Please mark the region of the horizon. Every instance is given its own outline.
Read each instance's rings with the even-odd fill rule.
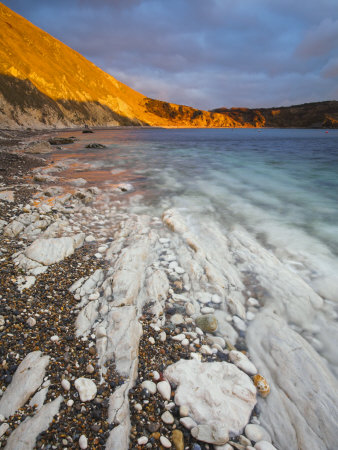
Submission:
[[[271,108],[338,99],[338,58],[335,53],[338,46],[338,6],[331,0],[325,0],[319,5],[312,0],[303,7],[290,1],[276,1],[273,5],[267,0],[256,1],[254,5],[247,0],[235,5],[227,1],[210,0],[208,6],[201,0],[183,2],[175,0],[169,5],[163,1],[145,0],[98,0],[93,7],[88,0],[51,1],[47,4],[41,0],[26,2],[22,0],[10,0],[3,3],[28,20],[78,52],[106,72],[137,91],[151,98],[207,110],[224,107]],[[268,31],[270,39],[266,39]]]

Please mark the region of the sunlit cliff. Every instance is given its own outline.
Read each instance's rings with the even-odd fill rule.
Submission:
[[[238,121],[227,115],[197,110],[186,106],[176,105],[150,99],[128,87],[100,69],[81,55],[0,3],[0,127],[54,127],[76,126],[84,124],[102,126],[125,125],[175,126],[188,127],[215,127],[242,126]]]

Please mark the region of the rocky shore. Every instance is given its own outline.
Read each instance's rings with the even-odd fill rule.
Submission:
[[[210,227],[209,236],[222,255],[222,260],[194,234],[176,210],[165,210],[161,218],[130,213],[121,199],[130,186],[118,185],[113,195],[86,184],[58,178],[59,164],[47,164],[43,158],[16,152],[19,145],[29,153],[40,154],[51,151],[48,143],[40,137],[37,142],[30,136],[10,147],[8,141],[0,153],[1,303],[0,318],[1,348],[0,446],[5,449],[62,448],[100,449],[105,448],[114,450],[151,448],[249,450],[334,448],[338,398],[336,381],[322,359],[302,337],[277,315],[279,308],[291,313],[296,325],[300,325],[304,314],[310,315],[322,307],[322,299],[296,278],[289,278],[268,252],[260,253],[244,234],[229,236],[227,240]],[[245,286],[240,274],[247,273],[243,261],[264,267],[259,280],[247,279]],[[282,304],[263,305],[264,288],[271,280]],[[296,295],[303,301],[302,310],[294,311],[295,306],[285,299]]]

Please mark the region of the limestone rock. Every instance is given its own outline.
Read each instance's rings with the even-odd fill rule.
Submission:
[[[250,378],[235,366],[225,362],[203,363],[196,360],[181,360],[167,368],[164,374],[166,378],[177,386],[174,402],[178,405],[188,405],[190,412],[190,416],[197,424],[194,433],[198,439],[203,439],[207,442],[221,445],[227,442],[230,434],[240,434],[250,417],[251,412],[256,403],[256,390]]]
[[[267,431],[262,427],[260,425],[254,424],[248,424],[245,428],[245,434],[247,438],[254,442],[258,442],[262,440],[270,442],[271,438]]]
[[[170,400],[171,392],[171,387],[168,381],[166,380],[162,381],[157,384],[157,389],[158,391],[161,395],[164,400]]]
[[[271,388],[271,394],[265,399],[259,399],[260,403],[264,404],[260,418],[261,423],[269,432],[274,443],[277,448],[312,448],[318,450],[324,450],[337,447],[336,427],[338,414],[338,383],[324,361],[308,343],[297,333],[288,327],[287,323],[271,311],[267,310],[258,314],[248,329],[248,336],[249,350],[253,360],[259,369],[269,381]]]
[[[254,447],[257,450],[277,450],[275,446],[273,446],[270,442],[261,440],[263,441],[261,441],[256,443]]]
[[[66,237],[45,239],[37,239],[27,248],[25,252],[25,256],[30,259],[44,265],[48,265],[56,263],[73,254],[76,249],[82,246],[84,239],[85,235],[82,233],[70,237]]]
[[[83,378],[80,378],[76,379],[74,384],[76,389],[79,393],[81,401],[84,402],[93,400],[95,397],[97,392],[97,388],[95,384],[91,379]]]
[[[0,400],[0,412],[3,416],[8,417],[15,413],[16,410],[25,404],[32,394],[36,391],[43,381],[45,374],[45,370],[49,361],[49,356],[42,356],[42,352],[36,351],[28,354],[21,363],[17,369],[10,384]]]
[[[253,363],[248,359],[248,357],[241,352],[235,350],[231,350],[229,354],[229,357],[232,363],[249,375],[255,375],[257,372],[257,370]]]
[[[58,412],[63,398],[60,396],[51,402],[47,403],[33,416],[25,419],[12,433],[7,441],[6,450],[34,450],[37,436],[47,429],[53,418]]]
[[[153,382],[149,380],[143,381],[141,385],[143,389],[147,389],[151,394],[155,394],[156,392],[156,384]]]

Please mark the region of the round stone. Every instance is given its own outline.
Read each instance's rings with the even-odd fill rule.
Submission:
[[[88,441],[86,436],[85,435],[81,435],[79,439],[79,445],[80,449],[87,449],[88,445]]]
[[[262,440],[262,441],[257,442],[254,447],[257,450],[277,450],[275,446],[273,446],[270,442]]]
[[[171,424],[174,423],[174,418],[172,414],[168,411],[166,411],[162,414],[161,418],[163,422],[167,424]]]
[[[147,389],[151,394],[155,394],[157,389],[156,384],[153,382],[149,380],[145,380],[147,381],[142,382],[141,386],[143,389]]]
[[[181,405],[179,409],[179,413],[181,417],[187,417],[189,414],[189,407],[186,405]]]
[[[147,444],[148,440],[149,439],[145,436],[143,436],[139,438],[137,442],[138,442],[138,445],[143,445]]]
[[[245,433],[246,437],[252,441],[257,442],[264,440],[265,441],[271,442],[271,438],[267,431],[261,426],[256,424],[248,424],[245,428]]]
[[[171,448],[171,444],[169,440],[164,436],[160,436],[160,441],[164,448]]]
[[[195,321],[198,328],[200,328],[202,331],[211,333],[217,330],[218,322],[215,316],[211,314],[207,314],[202,316],[197,317]]]
[[[172,439],[174,446],[176,450],[184,450],[184,437],[182,431],[175,429],[172,434]]]
[[[64,379],[61,381],[61,385],[65,391],[69,391],[70,389],[70,382],[68,380]]]
[[[171,392],[171,387],[168,381],[166,380],[162,381],[157,384],[157,389],[158,391],[161,395],[164,400],[170,400]]]

